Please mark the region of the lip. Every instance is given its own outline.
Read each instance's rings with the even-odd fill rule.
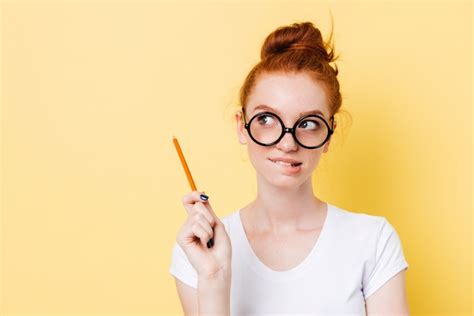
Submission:
[[[284,158],[282,157],[280,158],[269,158],[269,160],[273,162],[280,161],[293,164],[299,164],[302,162],[292,159],[288,158]]]
[[[269,161],[285,174],[291,176],[295,176],[299,174],[302,170],[302,163],[292,159],[272,158],[273,159],[268,159]],[[292,165],[286,165],[278,163],[278,161],[289,163],[291,164],[296,163],[300,163],[300,164],[296,166]]]

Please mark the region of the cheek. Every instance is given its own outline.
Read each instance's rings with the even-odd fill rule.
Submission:
[[[314,169],[316,168],[319,163],[322,153],[322,151],[320,150],[316,150],[316,151],[307,157],[307,168]]]
[[[250,143],[248,143],[247,147],[249,158],[254,167],[255,168],[259,170],[260,166],[265,165],[269,156],[269,147],[260,146],[256,144]]]

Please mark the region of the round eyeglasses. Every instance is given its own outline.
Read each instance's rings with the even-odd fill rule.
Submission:
[[[334,131],[324,119],[321,115],[311,114],[302,117],[297,120],[293,127],[290,128],[286,127],[280,117],[271,112],[264,112],[258,113],[252,117],[248,123],[246,122],[244,109],[242,112],[246,129],[253,141],[258,144],[264,146],[271,146],[278,143],[284,137],[285,133],[291,133],[295,141],[301,146],[308,149],[315,149],[324,145],[330,138]],[[332,122],[334,127],[334,116],[331,117]]]

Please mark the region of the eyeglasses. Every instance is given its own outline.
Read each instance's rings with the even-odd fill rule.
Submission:
[[[314,114],[310,114],[302,117],[297,120],[293,127],[290,128],[286,127],[280,117],[271,112],[264,112],[258,113],[252,117],[247,124],[244,110],[242,110],[246,130],[253,141],[258,144],[264,146],[271,146],[278,143],[284,137],[285,133],[291,133],[295,141],[301,146],[308,149],[315,149],[324,145],[330,138],[334,132],[334,128],[331,128],[324,118],[319,115]],[[332,126],[334,126],[334,116],[331,116]]]

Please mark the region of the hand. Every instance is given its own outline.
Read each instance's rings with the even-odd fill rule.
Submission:
[[[214,212],[209,202],[200,198],[202,192],[194,191],[182,197],[182,202],[188,214],[188,218],[183,225],[177,235],[176,241],[182,247],[188,258],[200,277],[210,277],[215,275],[220,272],[225,272],[230,271],[232,250],[230,240],[223,224]],[[212,247],[208,248],[208,240],[213,239]]]

